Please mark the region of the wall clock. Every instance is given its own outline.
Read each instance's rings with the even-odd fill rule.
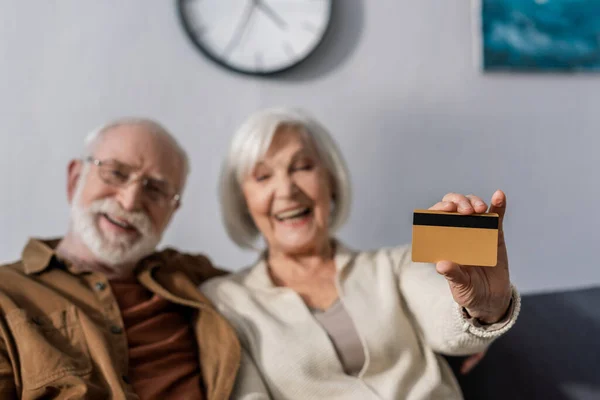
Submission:
[[[197,49],[211,60],[228,69],[240,73],[254,75],[268,75],[278,73],[296,66],[307,58],[320,44],[330,24],[333,0],[177,0],[178,11],[183,27]]]

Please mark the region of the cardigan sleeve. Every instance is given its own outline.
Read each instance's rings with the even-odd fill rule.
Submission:
[[[236,331],[242,348],[241,359],[233,390],[230,398],[234,400],[269,400],[271,397],[259,370],[247,349],[247,338],[244,337],[244,329],[241,328],[242,322],[238,315],[229,303],[230,298],[222,287],[223,285],[228,283],[228,277],[214,278],[204,283],[198,289],[211,300],[215,307],[232,325]]]
[[[243,347],[240,367],[238,371],[231,399],[236,400],[269,400],[270,398],[269,393],[259,371],[251,357]]]
[[[434,351],[448,355],[466,355],[481,352],[497,338],[509,330],[515,323],[520,310],[520,295],[514,287],[511,304],[505,318],[500,322],[489,325],[482,325],[472,318],[454,301],[445,278],[438,274],[433,264],[412,262],[410,246],[402,246],[388,250],[398,279],[398,287],[415,324],[423,339]]]

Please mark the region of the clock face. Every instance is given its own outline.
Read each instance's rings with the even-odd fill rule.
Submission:
[[[188,35],[199,49],[212,60],[232,70],[246,74],[267,75],[288,69],[302,61],[318,46],[325,34],[330,21],[332,0],[178,0],[178,6],[183,25]]]

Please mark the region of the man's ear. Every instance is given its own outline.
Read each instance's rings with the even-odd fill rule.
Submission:
[[[177,200],[175,204],[174,205],[172,213],[172,217],[176,212],[177,211],[178,211],[181,206],[181,200]]]
[[[70,161],[68,165],[67,186],[67,195],[69,204],[71,204],[76,190],[76,188],[81,176],[82,166],[82,161],[75,159]]]

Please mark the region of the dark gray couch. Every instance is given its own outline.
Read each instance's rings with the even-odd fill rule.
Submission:
[[[506,335],[495,342],[479,365],[467,376],[458,376],[466,399],[505,400],[519,399],[566,400],[600,400],[600,287],[594,288],[556,293],[527,295],[523,296],[522,309],[518,322]],[[448,358],[455,372],[462,360],[458,358]]]

